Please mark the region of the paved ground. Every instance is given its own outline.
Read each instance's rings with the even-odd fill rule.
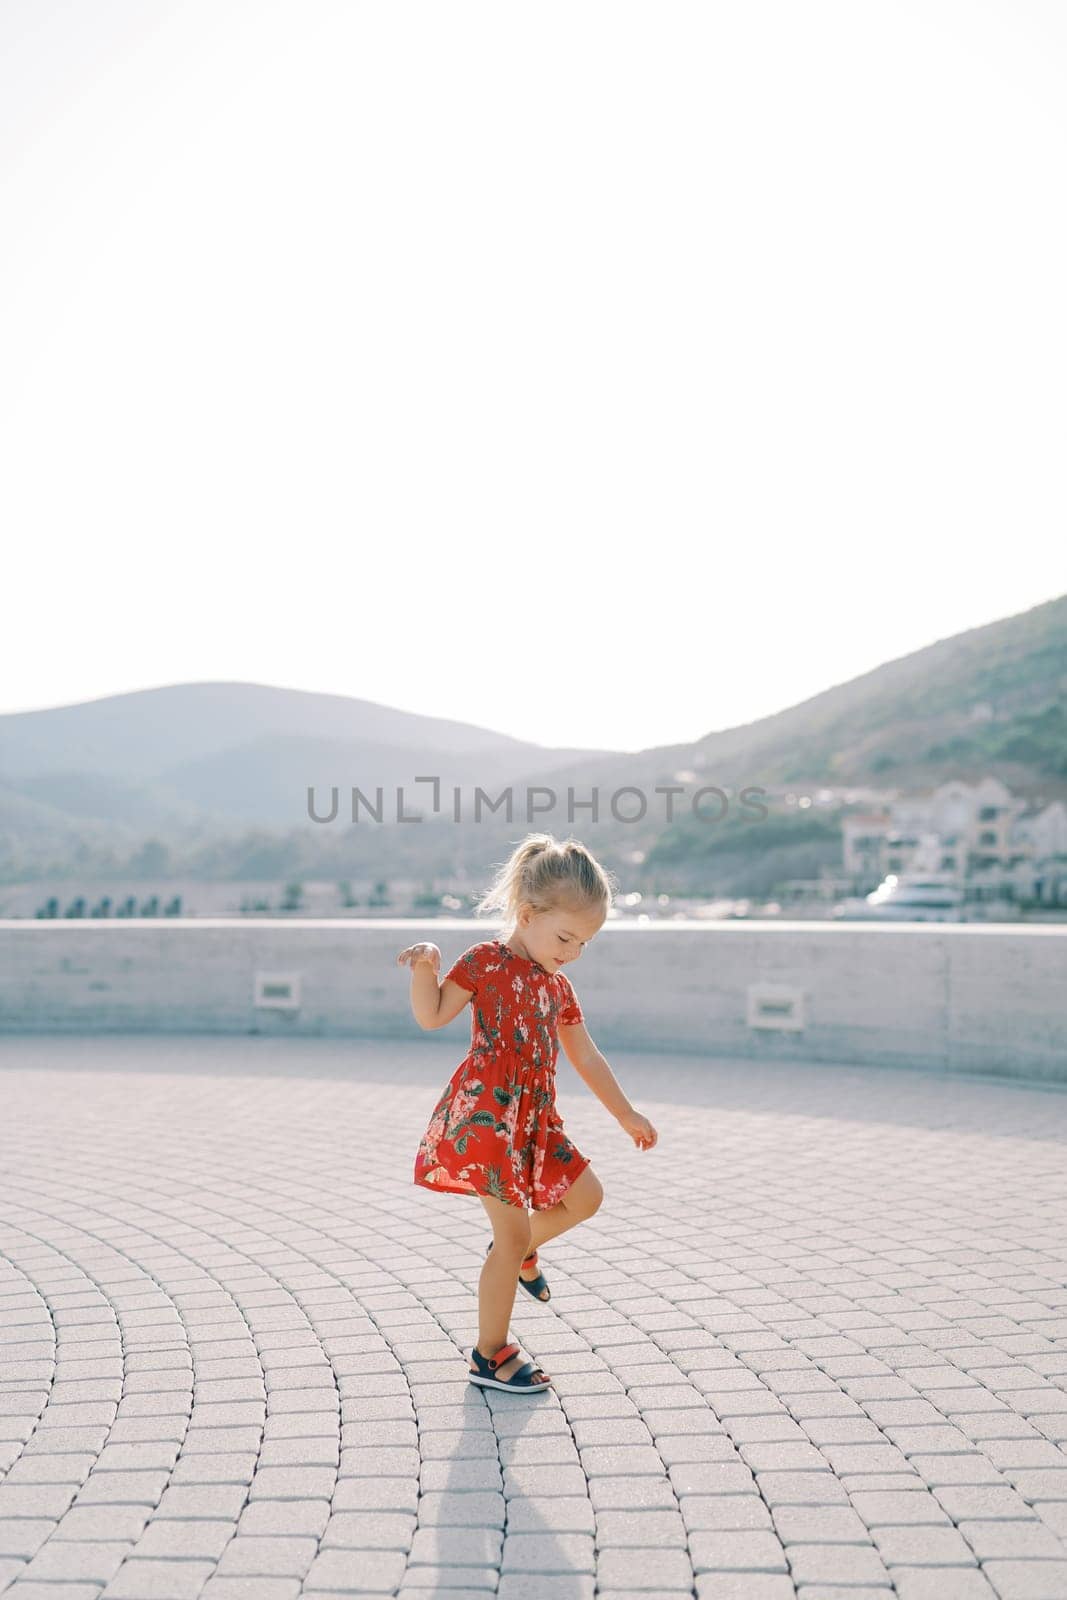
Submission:
[[[407,1044],[231,1039],[0,1039],[0,1591],[19,1600],[291,1600],[298,1595],[501,1596],[505,1600],[705,1599],[1065,1600],[1067,1581],[1067,1094],[901,1074],[615,1056],[615,1071],[661,1132],[658,1149],[642,1155],[561,1061],[560,1102],[570,1132],[606,1184],[602,1210],[542,1251],[554,1299],[543,1307],[519,1291],[512,1333],[554,1376],[554,1391],[530,1400],[473,1389],[465,1379],[487,1223],[478,1200],[419,1191],[409,1180],[416,1141],[465,1043],[459,1033]]]

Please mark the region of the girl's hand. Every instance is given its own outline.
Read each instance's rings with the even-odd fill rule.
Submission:
[[[648,1119],[635,1111],[630,1111],[617,1119],[623,1128],[633,1139],[636,1146],[642,1150],[654,1147],[658,1139],[657,1131]]]
[[[441,952],[435,944],[427,942],[421,942],[408,947],[399,953],[397,957],[398,964],[410,964],[413,970],[418,963],[425,963],[431,966],[435,976],[438,976],[441,958]]]

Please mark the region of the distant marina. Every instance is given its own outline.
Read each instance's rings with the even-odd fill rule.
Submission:
[[[0,920],[112,920],[156,918],[271,918],[290,921],[422,919],[452,920],[470,915],[467,901],[452,892],[430,897],[415,883],[401,879],[390,883],[387,892],[376,897],[372,885],[346,898],[333,882],[286,883],[178,880],[157,885],[126,881],[114,886],[58,880],[0,887]],[[875,889],[863,895],[843,893],[840,882],[828,878],[821,892],[792,892],[778,898],[629,893],[620,895],[610,914],[611,920],[637,924],[702,923],[717,921],[907,921],[1023,923],[1067,922],[1067,906],[1022,906],[1006,898],[968,898],[950,873],[915,870],[887,874]]]

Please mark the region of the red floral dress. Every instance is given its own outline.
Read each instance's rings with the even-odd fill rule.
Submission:
[[[557,1025],[572,1025],[585,1020],[571,983],[561,970],[551,974],[538,962],[519,955],[497,938],[469,946],[445,976],[471,992],[471,1045],[441,1096],[418,1147],[413,1182],[440,1191],[490,1195],[507,1204],[544,1211],[557,1203],[589,1163],[567,1137],[555,1103],[555,1067],[558,1051]]]

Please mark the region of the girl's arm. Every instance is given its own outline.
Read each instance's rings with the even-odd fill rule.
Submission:
[[[413,1014],[420,1027],[426,1030],[439,1028],[451,1021],[471,998],[471,992],[448,978],[439,984],[440,950],[433,943],[420,943],[406,949],[397,955],[398,964],[410,963],[411,971],[410,1000]]]
[[[560,1025],[557,1030],[561,1046],[580,1077],[614,1116],[640,1150],[654,1148],[659,1134],[649,1120],[632,1106],[606,1060],[592,1040],[582,1022],[571,1025]]]
[[[578,1074],[597,1097],[618,1120],[633,1113],[634,1109],[614,1075],[607,1061],[592,1040],[583,1022],[568,1026],[559,1026],[557,1031],[562,1048]]]
[[[406,948],[397,955],[398,964],[410,964],[411,974],[410,1002],[415,1019],[423,1029],[436,1027],[440,1000],[440,988],[437,975],[441,957],[440,949],[434,944],[422,942]]]

